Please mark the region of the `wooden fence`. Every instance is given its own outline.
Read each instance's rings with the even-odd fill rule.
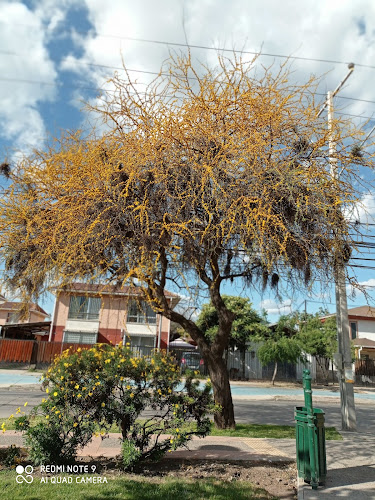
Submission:
[[[24,363],[35,364],[39,366],[47,365],[51,363],[56,355],[60,355],[65,350],[70,348],[73,353],[79,348],[84,349],[91,348],[92,344],[84,344],[53,342],[39,342],[32,340],[4,339],[0,339],[0,362],[9,363]]]
[[[34,341],[26,340],[0,339],[0,361],[9,362],[20,362],[27,363],[31,361],[34,345]]]
[[[355,361],[355,374],[358,376],[374,377],[375,375],[375,364],[374,360],[370,359],[359,359]]]

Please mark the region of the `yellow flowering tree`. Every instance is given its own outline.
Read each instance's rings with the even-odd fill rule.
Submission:
[[[17,428],[26,432],[26,442],[30,448],[30,457],[34,463],[58,463],[69,462],[76,456],[77,450],[89,443],[94,435],[107,433],[115,423],[120,428],[123,440],[123,463],[127,469],[146,458],[157,458],[185,443],[194,435],[203,436],[210,431],[210,422],[207,412],[215,410],[209,384],[200,390],[198,383],[189,378],[182,385],[178,369],[173,358],[162,353],[155,353],[150,357],[135,357],[129,347],[116,347],[101,344],[89,349],[73,353],[66,351],[54,361],[44,378],[49,394],[29,417],[23,416],[16,419]],[[147,407],[153,414],[145,420],[137,420]],[[163,440],[161,434],[168,435]],[[195,424],[187,427],[188,422]]]
[[[103,278],[110,284],[131,285],[157,311],[178,324],[197,342],[212,380],[215,399],[223,409],[214,418],[218,427],[231,427],[235,425],[228,373],[222,356],[229,339],[234,316],[222,299],[222,289],[227,281],[242,280],[246,284],[277,285],[280,274],[287,275],[290,284],[307,283],[316,278],[332,279],[331,271],[336,260],[349,257],[354,226],[341,215],[340,208],[358,202],[355,184],[358,158],[353,156],[351,147],[362,135],[347,121],[335,118],[332,123],[332,133],[338,148],[333,160],[342,175],[334,179],[329,172],[328,132],[324,118],[317,118],[318,105],[314,96],[317,83],[313,78],[301,85],[291,81],[284,66],[278,72],[260,67],[256,60],[246,63],[234,55],[230,60],[218,55],[218,67],[212,68],[195,63],[189,55],[171,56],[156,79],[142,92],[126,71],[124,78],[117,75],[110,81],[115,91],[102,96],[101,105],[94,108],[104,125],[100,136],[69,133],[19,162],[11,172],[5,163],[2,170],[10,179],[10,186],[0,203],[0,249],[5,265],[6,284],[22,290],[26,300],[58,282],[69,283],[78,279]],[[190,291],[194,300],[209,299],[217,312],[219,329],[210,343],[191,317],[174,310],[165,291],[170,286]],[[372,165],[373,158],[361,156],[360,161]]]

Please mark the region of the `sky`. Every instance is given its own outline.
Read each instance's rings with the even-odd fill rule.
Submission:
[[[282,63],[288,55],[295,79],[304,82],[311,74],[323,75],[319,89],[323,104],[325,92],[334,89],[347,73],[347,63],[355,62],[355,70],[335,101],[336,112],[350,115],[356,125],[370,131],[375,124],[375,93],[373,83],[375,72],[375,2],[371,0],[318,0],[215,0],[137,0],[14,0],[0,0],[0,159],[16,159],[18,154],[26,154],[36,147],[41,148],[46,138],[58,136],[62,130],[87,129],[95,120],[84,108],[84,102],[94,103],[104,88],[110,90],[109,79],[115,71],[121,72],[123,60],[140,85],[146,84],[168,56],[170,50],[185,50],[188,42],[195,57],[210,64],[216,57],[216,49],[243,50],[251,60],[253,52],[263,54],[257,61],[266,65]],[[308,312],[315,312],[320,306],[334,311],[334,287],[330,286],[323,292],[314,286],[310,292],[289,294],[285,292],[279,300],[269,292],[262,294],[241,288],[228,290],[228,293],[248,295],[257,309],[265,308],[272,322],[281,314],[307,307]],[[375,265],[372,269],[375,250],[366,249],[352,264],[365,267],[352,267],[359,282],[366,285],[370,297],[375,298]],[[357,216],[361,223],[375,223],[375,196],[370,191],[363,193],[363,206],[359,208]],[[349,307],[364,305],[366,301],[362,293],[357,293],[355,297],[349,297]],[[41,305],[51,314],[54,302],[48,297]],[[368,172],[363,174],[369,182],[374,180]],[[365,227],[371,242],[371,226]]]

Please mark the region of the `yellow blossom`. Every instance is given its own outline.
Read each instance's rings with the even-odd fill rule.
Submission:
[[[105,403],[104,402],[100,404],[102,405],[100,406],[105,407]]]
[[[55,397],[58,396],[58,392],[54,392],[54,394],[53,394]]]
[[[73,427],[77,427],[78,425],[78,424],[76,421],[73,425]]]
[[[46,393],[48,394],[49,393],[49,389],[47,387],[46,389]]]
[[[45,415],[47,416],[44,418],[49,419],[49,415]]]
[[[28,402],[25,402],[24,405],[25,408],[28,404]]]
[[[130,393],[130,398],[134,398],[134,394],[132,393]]]
[[[77,383],[74,388],[77,389],[79,389],[79,385]]]
[[[81,398],[83,396],[81,394],[77,394],[77,398]]]
[[[106,359],[105,362],[107,364],[111,362],[111,359]]]
[[[20,406],[19,408],[18,406],[16,413],[17,414],[21,412]]]

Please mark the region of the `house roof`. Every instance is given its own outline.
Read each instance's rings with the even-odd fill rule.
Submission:
[[[348,315],[350,319],[362,319],[375,320],[375,307],[371,307],[367,305],[348,309]],[[336,313],[332,313],[325,316],[321,316],[321,320],[327,319],[325,318],[336,316]]]
[[[86,283],[75,282],[73,283],[54,288],[55,291],[59,291],[72,292],[76,293],[83,292],[89,294],[122,295],[129,296],[138,296],[142,293],[140,288],[135,286],[132,287],[128,286],[122,287],[114,285]],[[167,297],[172,299],[175,305],[180,301],[180,296],[164,289],[164,295]]]
[[[357,338],[353,340],[353,344],[356,346],[361,347],[366,347],[375,348],[375,341],[365,338]]]
[[[22,302],[15,302],[5,301],[7,302],[0,303],[0,310],[4,310],[15,311],[20,310],[22,306]],[[29,310],[31,312],[38,312],[46,316],[46,317],[50,315],[37,304],[33,303],[29,303],[31,304],[28,304]]]
[[[371,307],[367,305],[366,306],[362,306],[349,309],[348,310],[348,315],[351,317],[359,317],[374,318],[375,320],[375,307]]]

